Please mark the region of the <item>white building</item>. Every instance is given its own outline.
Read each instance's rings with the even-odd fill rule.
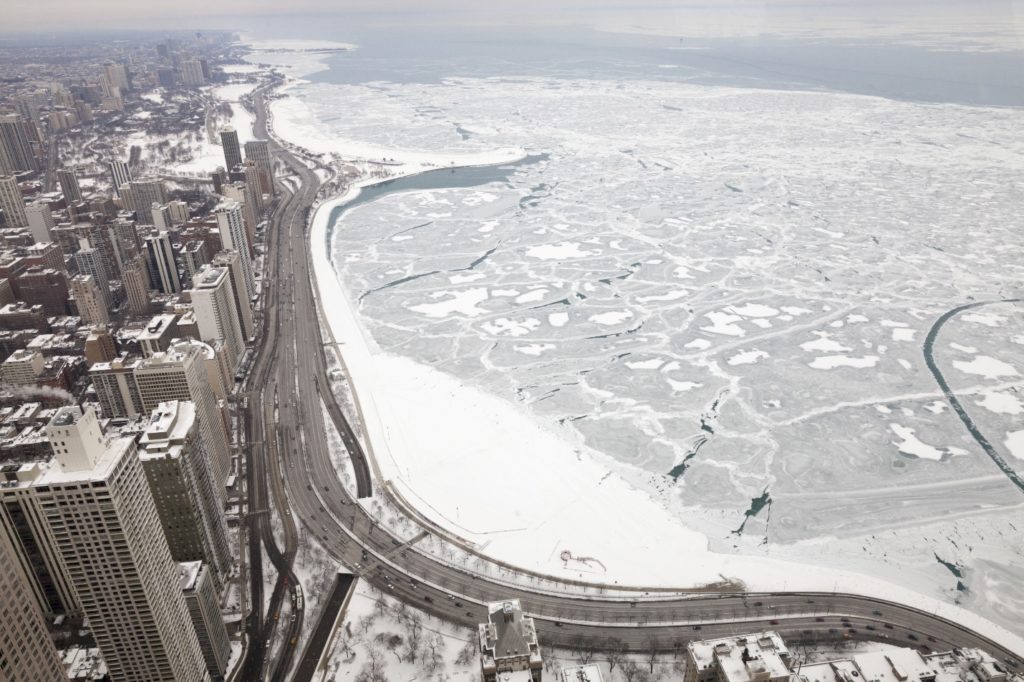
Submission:
[[[132,437],[109,439],[102,431],[93,411],[71,406],[60,408],[47,428],[56,463],[37,480],[36,490],[52,532],[113,681],[135,681],[202,682],[209,679],[199,642],[179,586],[178,565],[172,560]]]
[[[37,243],[44,243],[53,241],[50,230],[56,226],[55,220],[48,204],[44,202],[34,202],[24,207],[26,215],[27,225],[30,232]]]
[[[196,276],[190,294],[201,339],[206,342],[219,341],[223,342],[232,372],[236,371],[246,347],[246,342],[238,315],[230,272],[227,268],[204,266]]]
[[[242,205],[235,201],[227,200],[216,211],[216,215],[222,244],[225,250],[233,250],[239,253],[241,261],[241,265],[245,280],[245,300],[251,300],[256,293],[255,281],[251,259],[251,245],[246,230],[242,213]]]
[[[692,642],[687,647],[687,654],[683,682],[789,682],[792,674],[790,667],[792,663],[790,653],[784,642],[776,632],[768,631],[748,635]]]
[[[102,293],[97,285],[95,278],[91,275],[77,275],[71,278],[71,288],[78,310],[79,315],[87,325],[106,325],[111,319]]]
[[[234,299],[244,338],[248,341],[253,339],[255,332],[252,305],[245,295],[245,274],[242,268],[241,256],[237,251],[232,250],[228,251],[222,251],[213,258],[213,265],[228,268],[231,277]]]
[[[17,386],[27,386],[34,385],[38,376],[45,369],[45,360],[41,352],[27,349],[17,349],[0,365],[0,377],[5,383]]]

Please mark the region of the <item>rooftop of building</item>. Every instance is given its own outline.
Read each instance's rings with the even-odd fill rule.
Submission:
[[[688,649],[698,669],[706,669],[717,665],[725,679],[735,682],[742,682],[763,677],[775,678],[786,677],[791,674],[788,664],[789,652],[782,638],[775,631],[766,631],[747,635],[692,642],[688,645]]]
[[[537,650],[537,638],[532,619],[524,615],[518,598],[488,604],[488,619],[486,644],[495,659],[510,657],[529,656]]]
[[[145,327],[137,334],[136,338],[140,340],[147,339],[155,339],[159,338],[166,333],[176,320],[177,316],[173,314],[161,314],[153,317]]]
[[[92,469],[83,471],[63,471],[55,458],[46,464],[41,475],[38,480],[38,485],[61,485],[102,480],[107,480],[116,465],[121,459],[125,452],[134,446],[134,439],[127,437],[112,438],[102,454],[96,461]]]
[[[188,562],[179,562],[180,576],[180,586],[183,591],[191,590],[195,588],[196,583],[202,570],[202,561],[197,560]]]
[[[150,415],[146,424],[146,428],[140,440],[140,447],[145,448],[147,452],[155,452],[169,447],[170,443],[183,442],[194,423],[196,412],[195,404],[190,401],[169,401],[160,403]]]

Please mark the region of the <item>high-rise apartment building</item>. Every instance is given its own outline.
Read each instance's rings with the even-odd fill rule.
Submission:
[[[142,359],[123,354],[109,362],[97,362],[90,367],[89,374],[95,390],[105,418],[133,418],[143,413],[142,400],[134,373]]]
[[[92,276],[106,306],[110,306],[110,296],[108,271],[103,254],[100,250],[89,245],[88,240],[81,240],[82,247],[73,255],[73,260],[80,274]]]
[[[253,255],[252,246],[255,242],[255,229],[258,219],[255,211],[253,202],[250,197],[245,183],[241,181],[236,181],[223,186],[222,191],[224,196],[235,201],[240,204],[241,208],[244,226],[250,248],[249,254],[251,259]],[[223,248],[235,248],[226,246]]]
[[[118,160],[113,160],[108,163],[111,173],[113,185],[116,194],[121,197],[121,190],[122,186],[129,185],[132,180],[132,175],[126,162]]]
[[[123,64],[119,64],[111,62],[106,62],[103,66],[103,78],[109,88],[117,88],[123,93],[130,89],[130,79],[126,68]]]
[[[83,200],[81,191],[78,180],[73,169],[57,169],[57,179],[66,203],[77,203]]]
[[[223,343],[232,372],[236,371],[246,345],[242,327],[238,315],[230,272],[227,268],[205,266],[196,276],[190,294],[201,339],[206,342],[219,341]]]
[[[24,204],[24,200],[16,179],[13,175],[0,177],[0,209],[3,209],[6,222],[9,227],[25,227],[29,225]]]
[[[273,160],[270,153],[269,145],[269,141],[265,140],[250,140],[245,143],[244,148],[246,161],[253,161],[260,172],[261,186],[263,194],[273,195],[274,191],[274,183]]]
[[[44,243],[54,241],[49,231],[56,226],[51,209],[45,202],[34,202],[24,207],[28,228],[36,243]]]
[[[206,81],[204,76],[201,62],[196,59],[182,61],[179,68],[182,84],[187,87],[199,87],[205,85]]]
[[[262,183],[259,169],[254,162],[245,162],[242,167],[247,197],[252,203],[255,219],[258,224],[262,219],[265,208],[263,200],[263,194]]]
[[[170,401],[159,404],[152,412],[147,427],[139,442],[139,455],[156,504],[161,523],[173,557],[177,561],[205,561],[214,571],[214,581],[218,592],[230,573],[232,561],[226,526],[218,489],[221,485],[216,482],[209,457],[200,436],[195,404],[190,401]]]
[[[122,283],[127,301],[128,312],[133,315],[148,315],[151,311],[151,303],[149,295],[149,277],[145,258],[141,255],[137,255],[126,263],[122,269]]]
[[[31,592],[41,612],[47,618],[70,614],[78,610],[76,595],[67,575],[62,558],[54,542],[34,488],[35,481],[42,474],[43,466],[38,462],[0,465],[0,536],[5,536],[10,540],[16,559],[26,578]]]
[[[238,251],[245,280],[245,300],[250,301],[256,293],[255,280],[251,260],[251,249],[242,214],[242,207],[238,202],[229,200],[222,203],[215,213],[222,243],[224,249]]]
[[[38,171],[39,166],[32,148],[25,121],[20,114],[1,114],[0,119],[0,154],[8,168],[7,172]]]
[[[0,679],[22,682],[53,682],[66,679],[61,659],[47,630],[42,613],[32,596],[27,578],[18,564],[13,545],[4,533],[0,532],[0,625]]]
[[[110,322],[110,318],[106,303],[94,277],[90,275],[77,275],[71,278],[71,287],[80,316],[85,323],[91,325],[105,325]]]
[[[223,680],[230,657],[230,643],[210,571],[206,565],[201,562],[180,563],[181,573],[181,586],[207,665],[207,669],[213,680]]]
[[[37,480],[36,489],[46,519],[113,681],[139,681],[200,682],[207,679],[205,661],[180,588],[179,568],[171,557],[132,437],[110,438],[104,434],[91,408],[60,407],[46,429],[55,457],[54,465]]]
[[[181,292],[182,288],[169,232],[164,230],[146,237],[144,241],[147,250],[149,269],[153,286],[166,294]]]
[[[136,369],[134,375],[139,389],[144,411],[151,412],[163,402],[175,400],[190,400],[195,403],[203,444],[213,464],[218,496],[223,502],[226,497],[224,482],[231,467],[231,457],[227,429],[216,400],[209,389],[205,357],[201,349],[187,342],[180,342],[172,345],[169,350],[144,359]]]
[[[158,179],[144,179],[142,180],[131,180],[125,185],[120,186],[119,193],[126,210],[136,213],[137,219],[144,224],[152,224],[152,205],[156,203],[161,205],[167,202],[166,190],[162,181]]]
[[[238,134],[233,127],[229,126],[222,129],[220,133],[220,137],[227,171],[230,172],[237,166],[242,164],[242,157]]]
[[[226,250],[219,253],[213,258],[213,266],[227,268],[231,276],[233,293],[235,304],[242,330],[243,336],[247,341],[253,338],[255,331],[251,302],[245,297],[246,288],[245,283],[245,275],[242,267],[241,256],[236,250]]]

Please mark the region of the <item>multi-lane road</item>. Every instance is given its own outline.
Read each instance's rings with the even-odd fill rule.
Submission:
[[[366,454],[328,388],[324,348],[334,340],[322,338],[314,286],[311,278],[307,216],[321,185],[317,174],[291,152],[273,141],[270,149],[300,184],[277,206],[269,230],[263,326],[256,362],[247,387],[251,445],[249,451],[250,514],[257,514],[269,500],[259,486],[282,487],[288,494],[273,496],[284,520],[298,519],[331,555],[368,581],[401,599],[449,620],[471,626],[485,619],[486,602],[519,597],[528,613],[535,617],[540,638],[545,644],[599,648],[612,637],[635,650],[670,650],[691,639],[774,629],[791,641],[812,640],[871,639],[938,650],[959,646],[977,646],[1015,664],[1021,655],[979,633],[922,609],[842,592],[824,593],[697,593],[666,589],[637,589],[592,585],[588,590],[567,582],[493,577],[503,571],[475,572],[420,550],[414,542],[405,543],[380,525],[356,500],[374,492]],[[352,459],[358,481],[355,496],[340,481],[329,455],[322,400]],[[269,138],[263,89],[254,96],[256,137]],[[283,434],[282,446],[273,451],[259,443],[273,437],[267,434]],[[278,571],[294,583],[290,568],[295,551],[281,553],[289,568]],[[268,522],[257,519],[251,535],[267,535]],[[250,646],[249,662],[267,657],[263,648]],[[275,421],[266,403],[271,400],[278,410]],[[250,553],[250,561],[259,563],[259,550]],[[265,626],[250,633],[265,634]],[[268,463],[273,456],[280,466]]]

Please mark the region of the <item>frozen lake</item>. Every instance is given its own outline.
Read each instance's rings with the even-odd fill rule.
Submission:
[[[1024,280],[1019,209],[1024,203],[1024,113],[1020,109],[892,100],[838,92],[742,88],[649,78],[504,75],[401,82],[324,82],[301,85],[274,108],[287,138],[317,149],[329,142],[342,152],[348,142],[423,155],[471,154],[515,146],[531,154],[520,163],[486,168],[438,170],[371,189],[331,215],[330,255],[348,297],[377,350],[434,368],[519,408],[637,489],[684,527],[701,532],[716,552],[779,558],[860,571],[969,608],[1020,631],[1024,611],[1024,555],[1022,494],[990,459],[951,409],[925,363],[921,345],[937,317],[962,303],[1021,298]],[[962,313],[947,322],[934,346],[935,361],[986,438],[1010,465],[1024,472],[1024,306],[998,302]],[[445,507],[426,490],[424,503]]]

